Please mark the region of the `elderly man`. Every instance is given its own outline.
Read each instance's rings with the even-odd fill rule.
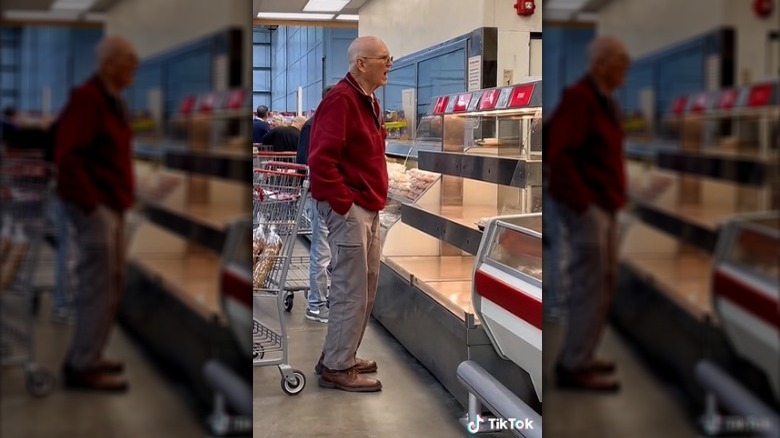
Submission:
[[[548,149],[546,158],[549,168],[549,191],[568,233],[569,265],[565,268],[570,283],[568,321],[563,345],[556,368],[558,384],[563,387],[591,390],[614,391],[619,390],[619,381],[606,375],[614,371],[615,363],[595,357],[595,352],[603,328],[606,322],[615,284],[616,260],[616,212],[626,202],[625,188],[623,141],[623,131],[619,114],[612,93],[623,84],[630,60],[624,45],[614,38],[603,36],[593,41],[589,48],[589,71],[585,77],[565,91],[560,104],[546,129]]]
[[[363,36],[353,41],[348,50],[349,72],[332,88],[319,105],[312,126],[310,152],[308,161],[311,171],[311,195],[317,201],[317,208],[328,229],[328,240],[332,250],[329,324],[322,355],[314,370],[321,374],[319,384],[323,387],[358,392],[380,391],[382,387],[381,382],[363,375],[377,370],[376,362],[356,357],[373,307],[378,281],[380,249],[379,230],[379,211],[385,207],[388,191],[388,177],[384,152],[386,133],[380,105],[374,91],[387,83],[387,74],[393,62],[384,41],[372,36]]]
[[[59,166],[57,190],[76,233],[78,290],[76,296],[76,323],[63,370],[66,386],[73,388],[121,391],[127,388],[127,381],[115,375],[124,368],[121,362],[103,356],[115,318],[122,291],[125,260],[124,213],[134,202],[134,177],[131,159],[131,142],[132,132],[121,91],[131,85],[138,65],[138,58],[132,45],[122,37],[110,36],[102,40],[97,47],[98,72],[73,92],[60,118],[56,136],[55,162]]]

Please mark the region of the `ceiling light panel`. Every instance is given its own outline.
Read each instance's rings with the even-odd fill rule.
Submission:
[[[340,11],[348,4],[350,0],[309,0],[309,2],[304,6],[303,11],[308,12],[336,12]]]
[[[359,21],[359,15],[347,14],[338,14],[340,15],[336,16],[336,20],[349,21]]]
[[[279,13],[265,12],[261,12],[257,14],[257,18],[264,19],[292,20],[329,20],[333,18],[334,14],[323,14],[301,13]]]
[[[79,10],[81,11],[86,10],[92,7],[97,0],[57,0],[52,4],[51,9],[54,10]]]

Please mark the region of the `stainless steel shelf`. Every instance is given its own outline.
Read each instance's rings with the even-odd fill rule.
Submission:
[[[656,161],[659,168],[690,174],[736,182],[743,185],[762,186],[777,180],[778,171],[777,156],[773,158],[752,157],[747,155],[720,155],[701,153],[703,151],[661,150],[657,152]]]
[[[412,204],[404,203],[401,208],[401,219],[405,223],[440,240],[444,241],[465,251],[473,255],[477,254],[482,237],[482,233],[475,225],[471,225],[466,222],[447,217],[421,208]]]
[[[542,185],[542,161],[526,161],[519,158],[435,151],[426,151],[420,150],[418,156],[418,164],[420,169],[434,172],[508,186],[521,187]]]
[[[417,142],[417,144],[413,144],[412,142],[389,142],[386,146],[386,155],[397,158],[406,158],[417,159],[419,151],[437,151],[441,149],[441,143],[440,142],[430,142],[429,144],[424,142]]]
[[[244,156],[211,152],[175,151],[168,151],[165,155],[164,163],[167,168],[181,170],[188,173],[197,174],[238,181],[248,183],[252,181],[252,155],[248,153]]]

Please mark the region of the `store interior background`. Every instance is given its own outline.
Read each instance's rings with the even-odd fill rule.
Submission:
[[[7,12],[32,9],[32,2],[7,0],[2,3],[3,25],[0,35],[0,107],[11,105],[28,114],[30,123],[50,121],[64,105],[68,91],[91,74],[94,63],[93,46],[102,35],[116,33],[128,37],[136,46],[143,61],[134,87],[127,92],[128,103],[136,117],[138,171],[150,199],[136,231],[131,268],[136,288],[150,292],[127,302],[122,320],[131,341],[121,343],[140,369],[150,355],[156,364],[143,370],[154,376],[162,370],[165,378],[135,385],[132,399],[108,404],[98,423],[88,400],[57,394],[57,404],[30,400],[19,383],[22,375],[3,372],[2,434],[58,433],[66,419],[75,430],[91,422],[102,428],[128,411],[148,416],[126,418],[124,428],[151,437],[161,430],[198,432],[213,395],[200,375],[204,361],[213,356],[215,341],[223,357],[237,369],[243,359],[233,342],[219,299],[219,269],[228,222],[249,212],[246,170],[251,164],[235,155],[247,143],[245,126],[251,108],[267,103],[272,110],[296,111],[297,86],[304,88],[302,111],[317,108],[322,86],[336,81],[344,72],[346,45],[356,35],[375,34],[385,39],[399,66],[381,97],[387,109],[401,104],[400,89],[417,88],[420,114],[427,109],[424,97],[463,91],[464,71],[453,71],[453,62],[444,56],[432,69],[441,73],[435,84],[401,71],[404,58],[482,27],[498,27],[497,72],[512,70],[512,84],[540,74],[544,63],[544,116],[551,114],[564,87],[584,72],[586,39],[605,32],[624,39],[636,64],[618,97],[627,114],[642,114],[641,129],[630,141],[640,152],[653,132],[657,132],[666,109],[676,96],[777,79],[780,66],[780,38],[770,36],[780,21],[777,5],[770,17],[757,19],[748,1],[719,0],[586,2],[573,6],[550,0],[545,2],[544,61],[533,33],[541,33],[541,20],[519,23],[508,13],[514,1],[407,1],[372,0],[359,9],[360,23],[354,28],[303,26],[299,23],[276,24],[272,33],[264,22],[248,28],[249,1],[171,0],[99,1],[84,20],[48,16],[50,3],[29,15]],[[654,405],[669,408],[667,419],[693,437],[692,419],[700,412],[697,403],[687,404],[701,393],[690,384],[691,363],[677,364],[677,358],[689,359],[690,345],[681,344],[672,354],[658,343],[658,333],[631,333],[632,321],[622,319],[619,310],[616,319],[625,334],[614,341],[625,349],[637,348],[653,362],[666,355],[672,361],[659,361],[673,383],[653,395]],[[647,399],[640,394],[634,401],[577,398],[573,404],[595,408],[605,430],[590,429],[595,436],[633,436],[639,423],[651,430],[657,420],[633,412],[645,408]],[[238,87],[252,91],[251,102],[235,113],[227,111],[198,118],[198,125],[181,124],[180,105],[185,98]],[[679,241],[640,224],[637,240],[643,242],[643,251],[664,257],[678,253]],[[678,321],[709,307],[705,270],[688,270],[684,284],[706,292],[689,299]],[[215,155],[209,159],[237,166],[236,173],[222,174],[210,167],[188,169],[179,164],[190,146]],[[720,47],[723,26],[735,29],[732,80],[709,56]],[[719,200],[732,212],[740,191],[722,184],[712,186]],[[586,410],[581,417],[560,426],[560,436],[592,426],[593,412]],[[241,53],[227,57],[244,63],[233,67],[223,56],[235,29],[241,29]],[[664,275],[636,264],[623,263],[629,273],[636,270],[668,288]],[[680,306],[673,289],[659,293],[667,311],[677,316]],[[44,366],[58,371],[62,345],[41,358]],[[639,361],[626,378],[647,378],[643,361]],[[616,429],[611,422],[628,405],[632,414]],[[66,340],[58,326],[50,326],[48,332],[61,344]],[[420,234],[420,246],[438,246],[438,240]],[[163,400],[161,408],[145,404],[146,397]],[[64,408],[77,406],[76,413],[63,419]],[[554,418],[555,403],[549,398],[548,418]],[[237,371],[250,383],[248,367]],[[671,404],[668,394],[677,391],[695,395],[675,395]],[[196,399],[194,416],[186,399]],[[658,385],[637,385],[650,392]],[[49,418],[53,421],[29,421],[25,418]]]
[[[573,2],[552,0],[545,2],[545,118],[551,117],[564,88],[580,78],[586,69],[586,42],[596,35],[612,35],[623,41],[633,61],[625,85],[615,93],[626,122],[626,157],[629,181],[629,204],[621,217],[620,280],[604,345],[605,353],[619,356],[623,389],[618,399],[630,421],[610,423],[592,433],[631,435],[633,426],[641,423],[646,403],[633,402],[633,389],[644,387],[642,374],[655,381],[668,401],[654,404],[664,420],[654,431],[668,430],[673,436],[695,436],[701,432],[706,390],[694,370],[705,359],[717,364],[756,397],[777,411],[777,394],[766,388],[777,384],[776,370],[780,368],[780,357],[771,342],[746,361],[736,359],[733,345],[748,344],[748,338],[728,338],[726,321],[716,307],[713,274],[726,264],[715,248],[733,221],[742,215],[778,209],[777,169],[779,128],[777,102],[758,109],[673,113],[673,105],[683,96],[693,105],[694,98],[708,92],[712,100],[721,90],[744,89],[763,84],[777,84],[780,77],[780,18],[776,1],[769,15],[756,12],[756,1],[589,1]],[[556,306],[565,302],[565,294],[545,252],[545,311],[551,310],[545,329],[545,363],[554,361],[557,328],[564,312],[554,312]],[[608,418],[617,407],[607,397],[591,404],[584,419],[574,415],[570,424],[546,430],[553,436],[591,426],[593,416]],[[574,395],[548,397],[548,417],[582,400]],[[739,159],[768,177],[749,181],[728,170]],[[626,356],[620,352],[633,351],[640,367],[625,366]],[[770,293],[777,299],[777,274],[769,274]],[[759,330],[765,323],[752,319],[747,330]],[[731,131],[719,131],[711,119],[730,126]],[[668,416],[660,411],[674,405]],[[749,277],[763,278],[756,270]]]
[[[129,214],[129,252],[126,290],[109,353],[126,360],[131,391],[108,401],[61,389],[59,372],[72,327],[51,323],[47,310],[53,283],[54,257],[49,246],[44,247],[37,280],[43,299],[36,319],[39,365],[57,378],[53,392],[43,399],[31,398],[25,391],[24,369],[2,370],[2,436],[96,435],[108,436],[118,430],[130,436],[195,436],[208,433],[219,385],[203,375],[207,364],[218,362],[223,370],[251,389],[250,353],[242,350],[224,308],[220,274],[224,264],[242,261],[240,251],[227,253],[225,243],[235,220],[246,218],[251,210],[251,158],[248,152],[250,131],[252,32],[247,15],[252,7],[248,0],[217,2],[207,0],[183,1],[114,0],[63,4],[53,1],[3,1],[2,8],[0,101],[3,107],[12,106],[18,110],[24,127],[45,129],[63,108],[70,91],[96,71],[94,45],[105,35],[122,35],[134,45],[141,60],[133,86],[124,92],[132,120],[138,204]],[[238,429],[251,430],[251,422],[236,409],[231,409]]]
[[[481,235],[476,224],[481,217],[522,212],[522,208],[542,207],[536,186],[502,187],[499,183],[442,174],[456,188],[462,188],[462,198],[447,205],[438,181],[423,196],[404,199],[416,212],[429,216],[443,228],[456,226],[465,230],[469,237],[468,251],[452,242],[456,235],[421,230],[401,219],[399,197],[381,215],[384,243],[378,297],[362,354],[372,355],[383,362],[378,378],[388,383],[376,400],[368,396],[365,402],[335,407],[337,413],[355,418],[350,425],[326,423],[336,431],[357,435],[375,425],[371,433],[394,435],[389,418],[403,418],[410,426],[432,421],[431,434],[443,436],[467,434],[455,421],[467,408],[466,389],[456,378],[456,367],[468,357],[468,335],[474,356],[486,357],[514,385],[511,389],[538,410],[541,406],[526,374],[512,362],[499,359],[483,332],[472,331],[471,285],[476,251]],[[394,60],[388,76],[388,85],[376,91],[388,124],[388,165],[410,172],[418,169],[418,138],[425,141],[424,120],[430,122],[431,99],[438,96],[541,80],[542,49],[541,14],[520,18],[515,12],[514,1],[370,1],[350,1],[340,13],[356,13],[359,17],[350,36],[373,35],[382,38]],[[254,81],[255,102],[270,98],[270,110],[299,111],[308,115],[320,101],[308,91],[312,83],[317,91],[341,78],[347,70],[346,45],[330,44],[343,54],[329,50],[329,35],[335,35],[338,21],[301,23],[260,16],[255,21],[255,48],[256,52],[272,49],[271,67],[255,61],[256,78],[271,79],[271,85]],[[259,366],[255,371],[255,427],[267,435],[295,433],[303,426],[270,420],[293,403],[273,385],[277,371]],[[321,329],[298,318],[300,303],[292,308],[291,365],[303,369],[316,360]],[[300,12],[307,1],[262,1],[255,2],[255,13]],[[516,145],[520,117],[530,126],[534,117],[541,119],[540,102],[523,116],[509,115],[501,122],[516,136],[508,141]],[[469,88],[467,60],[480,55],[476,88]],[[308,383],[303,395],[326,404],[335,395],[307,386],[317,381]],[[404,402],[406,385],[419,385],[414,401]],[[312,34],[324,34],[323,49],[312,45]],[[301,107],[292,106],[298,84],[303,91]],[[441,132],[438,139],[427,139],[432,147],[443,151]],[[385,348],[389,338],[394,350],[405,354],[391,357]],[[463,141],[453,146],[453,154],[465,155]],[[286,45],[286,53],[275,52],[277,46]],[[375,420],[381,405],[383,421]],[[312,416],[307,405],[301,415]],[[323,77],[333,82],[320,82]]]

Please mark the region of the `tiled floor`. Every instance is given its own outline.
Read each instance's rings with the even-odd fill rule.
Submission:
[[[435,438],[465,437],[470,435],[457,422],[463,412],[458,404],[424,367],[420,364],[379,324],[373,320],[369,323],[359,354],[363,357],[376,360],[380,369],[375,377],[382,381],[383,391],[376,393],[351,393],[319,387],[313,368],[319,356],[327,329],[327,325],[305,319],[305,300],[303,294],[296,294],[292,313],[285,313],[289,334],[289,364],[306,375],[307,383],[302,393],[296,396],[289,396],[282,392],[280,385],[280,374],[277,367],[255,367],[253,386],[254,399],[253,436],[257,438],[293,436],[342,437],[412,437],[423,436]],[[274,298],[260,298],[255,301],[257,311],[270,318],[274,317]],[[305,254],[305,243],[296,246],[297,254]]]
[[[554,383],[553,372],[555,359],[560,345],[564,327],[560,324],[544,321],[544,353],[545,387],[544,438],[691,438],[699,436],[692,419],[683,411],[681,402],[672,396],[674,392],[649,371],[632,350],[616,332],[608,327],[605,331],[600,348],[600,355],[615,360],[618,366],[617,376],[621,381],[621,391],[616,394],[604,394],[581,392],[558,389]]]
[[[310,436],[327,437],[462,437],[469,436],[457,422],[463,411],[436,380],[374,320],[369,324],[360,354],[379,363],[378,377],[385,387],[381,393],[357,394],[319,388],[312,369],[321,349],[327,326],[304,319],[305,301],[299,293],[292,312],[284,315],[288,322],[290,340],[289,363],[306,374],[308,384],[301,394],[293,397],[285,395],[280,388],[280,375],[277,367],[258,367],[254,369],[254,437]],[[125,437],[208,436],[208,431],[187,403],[184,393],[169,384],[133,342],[119,330],[115,330],[109,353],[126,360],[131,389],[126,395],[115,395],[65,391],[58,385],[48,397],[34,399],[26,392],[22,368],[3,368],[0,377],[0,437]],[[617,359],[624,390],[615,396],[559,391],[546,376],[544,437],[624,438],[697,437],[692,420],[680,410],[680,404],[644,366],[618,335],[608,329],[602,345],[603,355]],[[37,319],[38,361],[45,368],[58,373],[72,327],[51,323],[49,316],[47,295]],[[545,369],[550,371],[560,340],[561,328],[558,324],[545,323]],[[51,270],[51,257],[49,253],[42,262]]]
[[[109,347],[109,355],[125,361],[130,390],[124,395],[64,390],[60,383],[60,368],[69,342],[72,326],[51,322],[49,307],[49,294],[45,294],[36,320],[37,362],[41,367],[53,373],[58,381],[50,395],[38,399],[29,395],[25,387],[25,370],[20,367],[3,367],[0,379],[0,437],[48,438],[53,436],[64,437],[161,437],[171,436],[199,437],[208,435],[207,430],[179,392],[147,361],[142,352],[120,329],[115,329]],[[39,277],[39,284],[52,284],[49,276],[53,267],[51,253],[45,252],[40,263],[45,274]]]

